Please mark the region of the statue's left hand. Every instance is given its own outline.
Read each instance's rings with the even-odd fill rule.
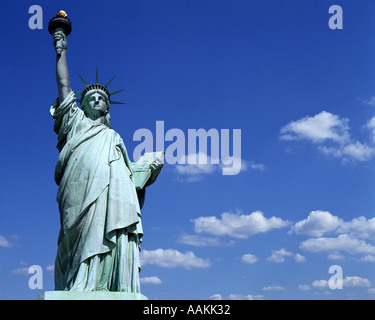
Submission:
[[[145,186],[147,187],[148,186],[154,183],[161,170],[164,165],[164,164],[161,160],[157,158],[150,166],[151,170],[151,176],[147,182]]]

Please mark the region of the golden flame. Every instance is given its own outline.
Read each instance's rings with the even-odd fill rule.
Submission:
[[[56,15],[56,17],[62,17],[66,18],[67,16],[67,14],[64,10],[60,10]]]

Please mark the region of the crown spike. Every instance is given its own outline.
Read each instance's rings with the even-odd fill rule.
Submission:
[[[110,100],[110,104],[126,104],[123,102],[119,102]]]
[[[98,84],[98,68],[97,66],[96,71],[95,84]]]
[[[124,89],[122,89],[117,91],[111,92],[108,94],[111,96],[120,92],[124,91]]]
[[[81,77],[82,76],[78,74],[78,75],[83,83],[84,83],[85,87],[88,87],[88,85],[85,80]]]
[[[107,87],[112,81],[115,77],[114,75],[110,80],[109,80],[105,86],[99,84],[98,77],[98,68],[97,66],[96,71],[95,83],[93,84],[88,85],[86,81],[82,78],[80,74],[78,74],[78,75],[85,86],[85,89],[81,92],[75,91],[76,94],[80,94],[81,96],[79,100],[80,100],[81,104],[84,103],[85,98],[86,94],[92,90],[102,90],[107,96],[109,100],[110,104],[126,104],[121,102],[113,101],[110,98],[111,96],[120,92],[124,91],[124,89],[116,91],[110,93],[107,88]]]
[[[107,83],[107,84],[104,85],[105,88],[109,87],[108,86],[112,81],[115,77],[114,75]]]

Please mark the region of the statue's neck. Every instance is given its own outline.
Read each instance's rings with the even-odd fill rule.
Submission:
[[[105,116],[103,115],[90,115],[89,118],[97,123],[104,124],[105,124]]]

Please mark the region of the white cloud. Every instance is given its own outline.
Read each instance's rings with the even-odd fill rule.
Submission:
[[[320,237],[327,233],[348,234],[354,238],[371,239],[375,238],[375,218],[368,219],[363,216],[356,218],[354,218],[350,221],[345,221],[327,211],[316,210],[311,212],[310,213],[307,218],[296,223],[292,226],[290,232],[294,232],[299,235],[307,235],[313,237]]]
[[[371,138],[372,142],[375,142],[375,116],[373,117],[369,120],[365,126],[365,128],[369,129],[371,133]],[[374,99],[374,106],[375,104],[375,97]]]
[[[236,238],[247,238],[255,234],[267,232],[274,229],[278,229],[289,225],[289,222],[277,217],[265,218],[262,212],[256,211],[248,215],[237,213],[222,213],[219,219],[214,216],[205,217],[201,217],[192,220],[195,232],[200,233],[206,233],[218,236],[224,236],[224,235]]]
[[[340,260],[344,259],[344,256],[341,254],[337,252],[333,252],[329,254],[328,255],[327,259],[332,260]]]
[[[311,212],[307,218],[296,223],[292,228],[296,234],[301,235],[306,235],[314,237],[320,237],[327,232],[335,230],[344,222],[336,216],[333,216],[330,212],[317,210]]]
[[[55,269],[55,265],[48,265],[46,268],[47,271],[53,273]]]
[[[325,111],[322,112],[312,117],[305,117],[299,120],[290,122],[280,130],[280,138],[284,140],[299,140],[303,139],[308,140],[314,143],[320,143],[326,140],[329,140],[342,143],[349,139],[348,129],[349,130],[348,124],[349,120]]]
[[[146,250],[142,250],[140,255],[141,259],[141,263],[144,267],[144,265],[150,264],[162,267],[171,268],[182,267],[186,269],[199,268],[206,268],[211,265],[208,259],[203,259],[196,257],[194,253],[190,251],[183,253],[173,249],[158,249],[152,251]]]
[[[312,117],[305,117],[299,120],[291,122],[287,125],[281,128],[280,133],[280,139],[285,140],[305,140],[317,145],[318,150],[327,155],[342,159],[344,162],[353,161],[369,161],[375,154],[375,150],[374,146],[369,146],[368,144],[357,141],[353,141],[350,136],[348,124],[349,120],[325,111],[322,112]],[[375,141],[375,117],[367,123],[366,127],[371,130],[371,136],[374,143]]]
[[[351,254],[364,254],[371,255],[375,254],[375,248],[373,245],[369,244],[362,240],[354,238],[346,234],[342,234],[335,238],[326,238],[322,237],[318,238],[311,238],[306,240],[301,243],[299,248],[306,251],[315,252],[338,252],[342,251]]]
[[[181,182],[194,182],[202,180],[206,175],[210,175],[218,171],[219,167],[217,161],[212,161],[211,157],[202,152],[197,154],[196,153],[187,155],[185,155],[177,162],[186,164],[179,164],[175,165],[175,171],[177,174],[177,180]]]
[[[357,98],[357,100],[365,104],[373,106],[374,104],[375,106],[375,97],[371,96],[373,97],[367,98]]]
[[[209,299],[212,300],[223,300],[223,298],[221,294],[216,294],[212,295]]]
[[[31,267],[27,266],[29,267],[24,267],[11,270],[9,273],[12,274],[16,275],[31,276],[34,272],[33,270],[30,274],[29,272],[29,268]],[[53,273],[54,271],[54,265],[49,265],[44,269],[48,272]],[[27,265],[27,263],[23,262],[19,263],[22,265]]]
[[[279,250],[272,250],[271,256],[267,258],[267,261],[278,263],[282,263],[285,262],[285,257],[291,257],[295,256],[293,253],[288,251],[283,248]],[[303,256],[299,255],[296,260],[297,262],[301,262],[305,261]]]
[[[144,277],[140,278],[140,283],[143,284],[147,284],[145,285],[149,284],[156,285],[164,283],[158,278],[159,277],[153,276],[151,277]]]
[[[265,169],[265,165],[263,164],[259,164],[252,162],[250,162],[246,165],[250,166],[251,169],[254,170],[264,171]]]
[[[1,235],[0,236],[0,247],[8,248],[13,246],[13,244],[8,239]]]
[[[271,256],[267,258],[268,261],[277,263],[281,263],[285,262],[285,257],[293,256],[293,253],[285,250],[283,247],[282,249],[278,250],[273,250]]]
[[[347,233],[354,237],[356,237],[366,239],[370,238],[374,239],[375,237],[375,218],[373,218],[368,220],[364,217],[363,216],[353,219],[349,222],[345,222],[341,224],[337,231],[339,233]]]
[[[368,255],[361,257],[361,259],[360,260],[364,262],[375,262],[375,255]]]
[[[311,286],[309,285],[300,285],[302,284],[298,285],[298,290],[304,291],[308,291],[311,290]]]
[[[344,288],[355,287],[370,287],[371,283],[368,279],[359,277],[357,276],[348,276],[343,279],[342,280],[342,284]],[[314,280],[311,285],[299,285],[299,290],[303,290],[318,289],[320,290],[329,289],[329,284],[327,280]]]
[[[29,271],[29,267],[24,267],[26,268],[20,268],[12,270],[8,273],[16,275],[21,275],[25,276],[30,275]]]
[[[322,146],[318,148],[322,152],[327,155],[331,155],[337,158],[341,158],[345,161],[355,160],[362,161],[369,161],[373,156],[375,152],[374,148],[362,143],[358,141],[344,145],[333,147]]]
[[[187,182],[187,183],[200,181],[207,176],[217,173],[221,173],[224,174],[225,170],[232,172],[244,172],[250,170],[264,171],[265,165],[242,159],[235,156],[224,159],[215,159],[202,152],[194,153],[182,156],[177,162],[185,164],[177,164],[174,166],[174,170],[177,176],[176,180],[180,182]]]
[[[328,288],[328,281],[326,280],[317,280],[313,281],[313,282],[311,286],[316,289],[324,289]]]
[[[258,260],[258,259],[255,255],[249,254],[244,254],[241,258],[241,262],[248,264],[253,264],[257,262]]]
[[[346,287],[369,287],[371,286],[371,282],[368,279],[359,277],[357,276],[348,276],[343,279],[343,286]]]
[[[228,300],[263,300],[264,298],[264,296],[262,295],[250,295],[252,294],[247,295],[235,294],[231,294],[228,296]]]
[[[270,286],[266,286],[261,289],[264,291],[281,291],[285,290],[285,287],[284,287],[277,285],[272,285]]]
[[[344,259],[343,253],[358,255],[362,255],[360,261],[372,262],[375,255],[375,246],[370,242],[366,242],[367,239],[372,240],[375,238],[375,218],[368,219],[362,216],[349,221],[345,221],[327,211],[316,210],[311,212],[307,218],[296,223],[292,226],[290,231],[300,235],[307,235],[314,238],[307,239],[301,243],[299,248],[306,251],[319,253],[327,251],[329,260],[333,260]],[[337,237],[324,237],[325,233],[337,234]]]
[[[266,167],[265,166],[265,165],[260,163],[256,163],[253,161],[248,161],[243,159],[235,158],[237,157],[232,157],[229,162],[229,164],[234,168],[231,169],[235,172],[244,172],[249,170],[260,171],[264,171]],[[223,164],[220,165],[221,169],[226,168],[229,166],[225,164],[229,161],[225,159],[223,159]],[[238,167],[233,166],[237,164]]]
[[[296,262],[301,263],[306,261],[306,258],[300,254],[298,254],[298,253],[294,255],[294,258]]]
[[[288,257],[293,257],[296,262],[301,263],[306,261],[306,258],[303,256],[299,254],[295,254],[286,250],[283,248],[279,250],[272,250],[271,257],[270,255],[267,259],[267,261],[278,263],[282,263],[285,262],[285,258]]]
[[[198,247],[217,246],[229,246],[234,244],[234,242],[232,241],[223,242],[217,237],[206,237],[198,235],[181,234],[177,240],[177,242],[194,246]]]

